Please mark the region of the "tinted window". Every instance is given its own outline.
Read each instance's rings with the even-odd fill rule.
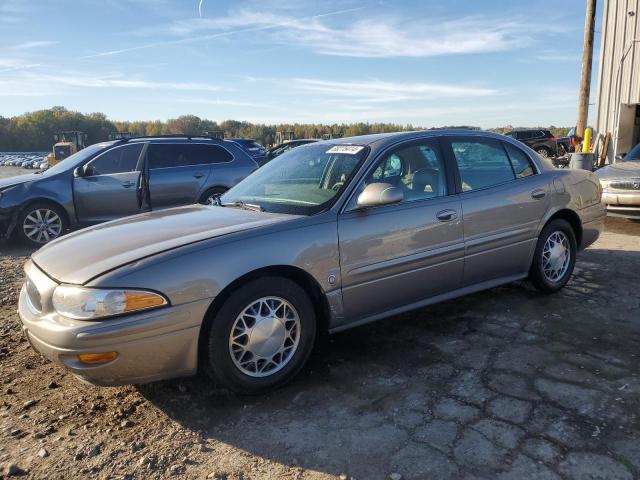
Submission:
[[[225,149],[217,145],[195,144],[152,144],[149,148],[149,160],[151,169],[177,167],[228,162],[232,160],[233,156]]]
[[[138,160],[144,144],[138,143],[114,148],[106,152],[88,164],[86,172],[90,176],[112,174],[130,172],[136,171]]]
[[[515,177],[508,157],[500,142],[487,139],[481,140],[459,141],[451,141],[452,148],[459,168],[462,191],[467,191],[490,187],[502,183],[513,180]]]
[[[511,161],[516,177],[520,178],[528,176],[533,175],[535,171],[531,162],[527,155],[520,149],[513,146],[505,143],[504,145],[507,151],[509,157]]]
[[[360,189],[361,192],[367,184],[380,182],[391,184],[403,190],[404,201],[427,199],[446,195],[446,179],[443,160],[437,145],[429,143],[401,148],[387,155],[380,160],[373,172],[368,175]]]

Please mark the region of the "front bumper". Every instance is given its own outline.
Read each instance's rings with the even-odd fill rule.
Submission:
[[[604,192],[602,195],[602,202],[606,204],[607,214],[613,216],[619,216],[627,218],[632,218],[636,219],[640,218],[640,191],[616,191],[614,192]]]
[[[197,370],[198,342],[201,324],[210,301],[205,300],[99,321],[78,321],[59,316],[51,307],[50,298],[56,284],[30,262],[25,266],[28,275],[42,296],[42,312],[37,312],[30,301],[24,285],[20,293],[18,310],[24,334],[34,349],[50,360],[60,364],[82,380],[96,385],[107,386],[144,383],[164,379],[195,374]],[[94,365],[81,363],[77,356],[82,353],[102,353],[114,351],[118,353],[118,357],[107,363]]]

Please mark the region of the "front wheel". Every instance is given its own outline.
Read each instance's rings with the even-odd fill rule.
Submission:
[[[199,200],[199,203],[207,205],[215,205],[217,197],[221,195],[226,192],[226,189],[222,187],[215,187],[208,190],[202,194]]]
[[[39,247],[59,237],[68,227],[65,215],[61,207],[49,203],[39,202],[30,205],[21,212],[18,217],[16,227],[16,233],[19,239],[28,244]]]
[[[563,288],[571,277],[576,262],[577,244],[575,234],[570,224],[562,219],[555,219],[546,225],[539,236],[532,264],[530,268],[529,277],[536,288],[545,293],[554,293]]]
[[[543,158],[548,158],[551,156],[551,152],[548,149],[544,147],[539,147],[541,148],[536,149],[537,154]]]
[[[305,364],[313,347],[316,331],[316,320],[314,308],[306,292],[297,284],[289,279],[277,277],[266,277],[252,281],[236,290],[225,302],[214,319],[208,335],[208,360],[207,371],[214,381],[237,393],[248,394],[261,393],[283,385],[292,379]]]

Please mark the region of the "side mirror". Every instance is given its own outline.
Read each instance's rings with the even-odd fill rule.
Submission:
[[[80,167],[75,168],[73,172],[74,176],[77,177],[82,177],[85,175],[84,168],[83,166],[78,166]]]
[[[366,186],[364,190],[360,194],[357,199],[357,204],[358,208],[363,208],[387,205],[401,202],[404,197],[402,190],[388,183],[373,183]]]

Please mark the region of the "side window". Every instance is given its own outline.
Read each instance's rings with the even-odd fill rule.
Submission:
[[[500,184],[515,179],[514,173],[506,153],[500,142],[487,139],[464,141],[452,141],[451,144],[458,166],[461,178],[463,192],[485,188]]]
[[[224,148],[216,145],[195,144],[189,146],[189,159],[188,157],[189,164],[196,165],[204,164],[223,163],[233,161],[233,155]]]
[[[527,155],[520,149],[509,144],[505,143],[504,145],[509,157],[517,178],[527,177],[535,174],[535,171],[531,162]]]
[[[368,184],[380,182],[389,183],[403,190],[404,202],[433,198],[447,195],[446,178],[443,158],[436,143],[428,142],[401,148],[391,153],[382,158],[372,172],[368,175],[360,189],[361,192]]]
[[[90,176],[104,175],[131,172],[136,171],[138,160],[144,144],[138,143],[114,148],[106,152],[88,164],[86,168],[86,174]]]
[[[179,166],[186,158],[186,149],[187,145],[177,144],[150,144],[148,151],[149,168],[154,169],[175,167]]]

